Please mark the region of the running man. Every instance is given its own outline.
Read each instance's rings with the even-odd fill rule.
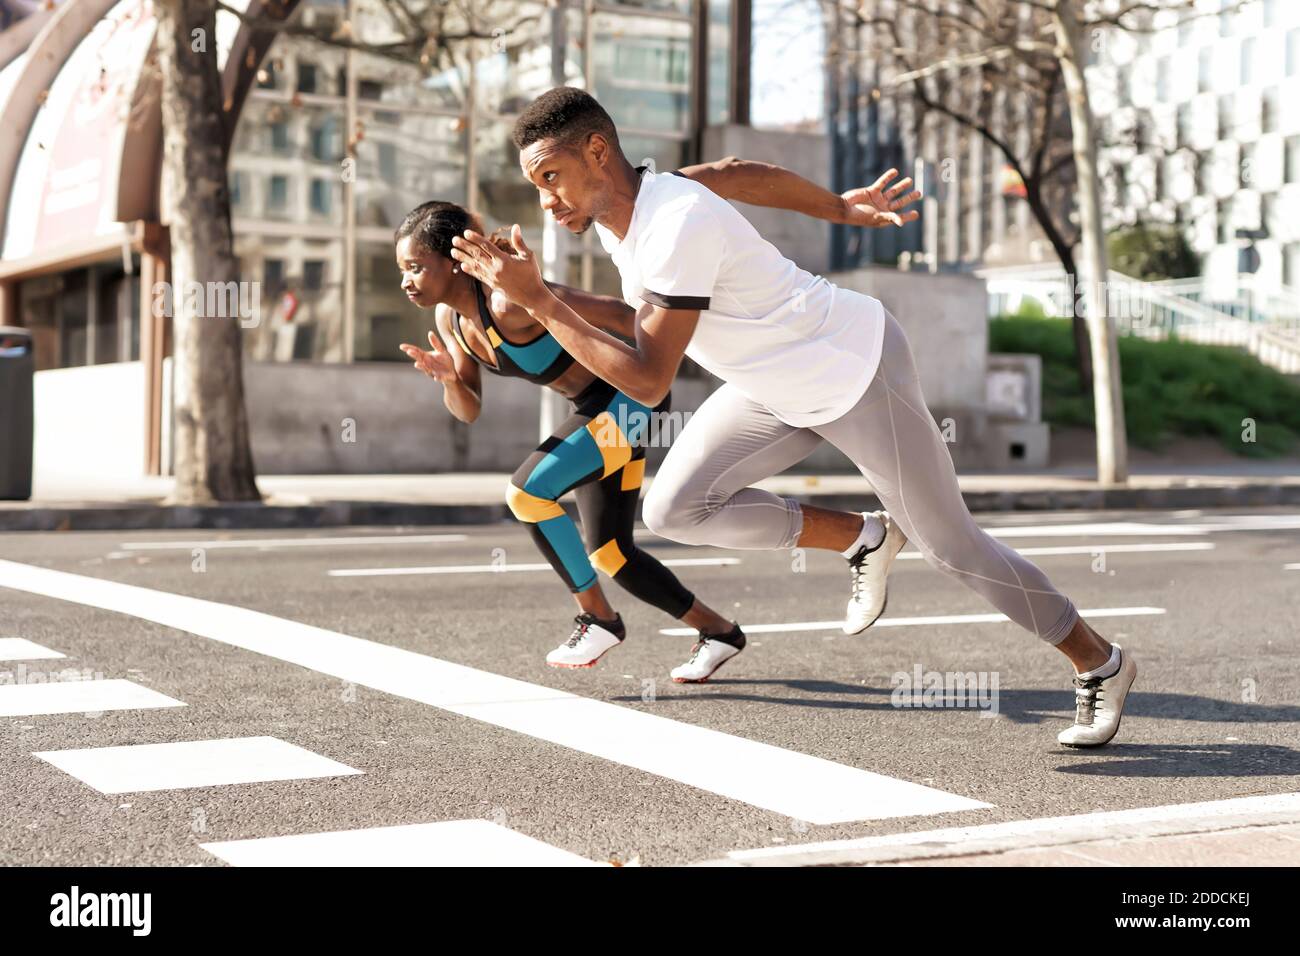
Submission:
[[[837,551],[848,560],[853,585],[843,630],[857,634],[874,623],[885,607],[887,574],[898,551],[910,539],[929,564],[972,588],[1003,614],[1067,656],[1075,670],[1076,722],[1057,736],[1065,746],[1100,746],[1114,738],[1137,669],[1132,657],[1097,634],[1039,568],[980,529],[965,506],[948,449],[925,403],[909,344],[898,321],[873,298],[837,287],[786,260],[726,199],[798,209],[827,208],[844,200],[792,174],[695,180],[631,166],[620,148],[617,131],[605,110],[585,91],[561,86],[540,96],[521,114],[513,131],[523,173],[539,190],[541,205],[574,234],[593,226],[621,275],[623,299],[637,311],[634,343],[627,344],[588,323],[547,288],[517,226],[511,232],[512,255],[472,232],[453,240],[452,255],[464,269],[526,309],[580,362],[638,401],[653,406],[666,395],[685,354],[726,383],[703,403],[673,444],[642,507],[648,528],[679,542],[744,549],[815,548]],[[824,440],[849,457],[874,487],[885,511],[855,514],[812,507],[749,486],[804,459]]]

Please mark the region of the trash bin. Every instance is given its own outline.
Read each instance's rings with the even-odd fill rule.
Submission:
[[[30,333],[24,329],[0,326],[0,500],[28,500],[31,496],[33,439],[33,396],[34,360]]]

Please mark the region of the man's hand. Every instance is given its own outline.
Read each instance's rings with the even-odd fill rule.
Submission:
[[[505,252],[485,237],[469,229],[461,237],[453,237],[451,257],[461,264],[462,271],[500,292],[513,302],[527,309],[532,307],[549,295],[535,257],[524,241],[519,225],[515,224],[511,231],[512,254]]]
[[[399,348],[413,360],[414,366],[430,377],[444,384],[458,382],[459,378],[454,367],[453,361],[449,354],[443,349],[434,332],[430,331],[428,335],[431,350],[426,352],[411,344],[402,344]]]
[[[906,178],[891,186],[886,185],[899,174],[897,169],[890,169],[871,185],[850,190],[840,195],[844,205],[844,216],[840,221],[846,224],[872,228],[888,226],[901,226],[918,218],[920,213],[915,210],[901,212],[905,207],[921,198],[921,192],[914,190],[908,192],[914,181],[910,178]]]

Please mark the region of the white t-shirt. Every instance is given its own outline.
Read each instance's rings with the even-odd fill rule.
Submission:
[[[700,310],[699,324],[685,353],[709,372],[732,384],[787,424],[803,428],[835,420],[854,406],[869,385],[878,367],[884,332],[884,310],[878,300],[834,285],[801,269],[760,236],[744,215],[706,187],[679,175],[643,172],[629,230],[623,241],[598,223],[595,228],[620,273],[624,300],[635,309],[644,303],[669,308]]]

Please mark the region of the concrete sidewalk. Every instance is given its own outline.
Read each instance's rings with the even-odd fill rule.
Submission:
[[[905,833],[876,837],[739,851],[700,866],[1027,866],[1038,867],[1119,866],[1294,866],[1300,863],[1300,794],[1291,793],[1069,816]]]
[[[257,481],[266,499],[261,503],[174,506],[165,502],[174,482],[168,477],[124,479],[86,477],[37,483],[30,502],[0,501],[0,531],[109,530],[184,528],[270,528],[381,525],[476,524],[510,519],[504,500],[509,476],[504,473],[449,473],[409,475],[262,476]],[[1213,467],[1173,474],[1135,474],[1126,487],[1103,487],[1089,477],[1057,471],[1033,474],[973,474],[960,477],[964,498],[972,512],[1244,507],[1300,505],[1300,475],[1282,473],[1275,465],[1245,463],[1232,475]],[[784,474],[759,483],[763,488],[830,508],[861,510],[879,507],[868,481],[857,475]]]

